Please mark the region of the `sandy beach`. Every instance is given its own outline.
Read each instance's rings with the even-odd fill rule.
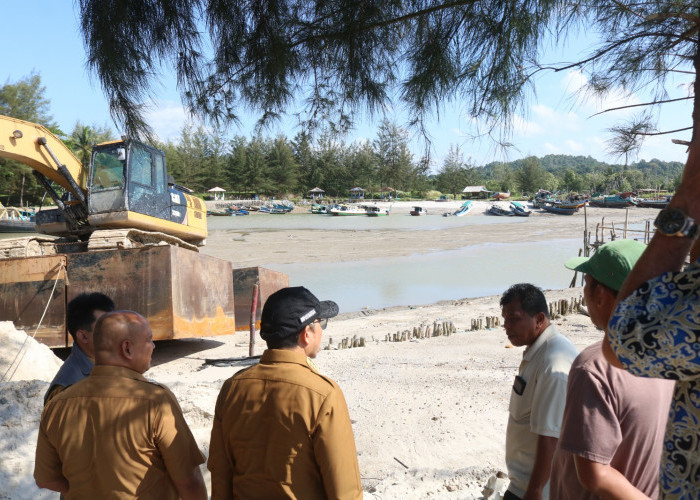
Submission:
[[[433,304],[344,313],[329,322],[323,344],[330,347],[320,352],[315,362],[323,373],[335,379],[344,390],[353,424],[365,497],[371,499],[473,499],[480,498],[489,478],[504,469],[504,436],[511,385],[523,351],[510,345],[501,326],[471,330],[472,321],[500,316],[498,296],[440,302]],[[514,241],[533,241],[565,236],[583,236],[583,216],[569,217],[534,213],[527,224],[500,225],[499,234],[483,234],[468,225],[429,233],[392,231],[382,234],[372,231],[288,231],[211,234],[205,252],[225,257],[235,252],[237,265],[262,265],[266,262],[306,262],[362,259],[369,255],[387,258],[411,252],[434,252],[506,235]],[[5,372],[23,343],[27,353],[10,380],[0,384],[0,498],[55,498],[50,492],[36,490],[32,477],[34,449],[44,390],[61,362],[49,349],[29,340],[8,323],[0,324],[0,368]],[[146,376],[169,386],[179,399],[186,419],[206,455],[215,401],[223,380],[257,360],[248,358],[248,333],[159,343]],[[580,349],[602,338],[584,313],[575,311],[552,321]],[[388,343],[387,336],[442,322],[453,323],[457,331],[450,335]],[[623,226],[625,210],[588,209],[591,231],[603,216]],[[579,299],[581,288],[545,291],[548,301]],[[653,209],[631,209],[627,223],[653,219],[657,212]],[[337,349],[343,338],[365,338],[365,347]],[[265,345],[258,337],[255,354],[260,355]],[[377,241],[391,242],[378,246]]]

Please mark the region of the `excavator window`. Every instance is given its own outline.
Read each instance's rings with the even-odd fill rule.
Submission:
[[[104,148],[94,154],[93,161],[92,190],[100,190],[114,188],[122,188],[124,183],[124,161],[119,159],[122,155],[119,154],[119,149],[123,151],[123,147],[120,148],[116,146],[113,148]]]

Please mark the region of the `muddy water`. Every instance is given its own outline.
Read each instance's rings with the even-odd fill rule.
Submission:
[[[421,305],[444,300],[500,294],[512,284],[519,282],[530,282],[545,289],[566,289],[574,274],[562,265],[567,259],[578,255],[580,241],[571,239],[542,242],[485,244],[425,255],[337,263],[283,264],[271,264],[267,267],[289,274],[291,285],[304,285],[321,298],[332,299],[339,304],[341,312],[355,311],[366,307],[371,309],[399,305]]]

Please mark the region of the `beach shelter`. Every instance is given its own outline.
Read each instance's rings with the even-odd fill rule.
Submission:
[[[382,194],[381,199],[382,198],[386,198],[391,199],[392,197],[392,192],[393,194],[396,190],[394,188],[390,187],[385,187],[381,189],[381,192],[387,194]]]
[[[365,194],[365,190],[363,188],[359,187],[355,187],[351,189],[350,190],[350,198],[353,199],[357,200],[364,199]]]
[[[491,192],[484,187],[486,186],[468,186],[463,189],[462,193],[466,196],[471,198],[476,195],[480,195],[486,198]]]
[[[318,187],[316,187],[307,192],[310,194],[313,201],[320,200],[322,199],[325,192],[324,190]]]
[[[214,197],[214,200],[223,200],[224,198],[224,194],[226,190],[222,188],[217,186],[208,190],[207,192],[212,193]]]

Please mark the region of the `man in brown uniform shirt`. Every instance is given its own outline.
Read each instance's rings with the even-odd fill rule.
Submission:
[[[362,489],[352,428],[346,403],[341,390],[335,382],[317,372],[307,357],[314,358],[320,349],[322,332],[328,319],[338,314],[338,305],[330,301],[321,302],[304,287],[294,287],[280,290],[269,297],[263,309],[261,320],[261,335],[268,347],[257,365],[239,372],[225,382],[217,400],[211,439],[208,467],[211,472],[212,500],[242,498],[287,499],[362,499]]]
[[[88,377],[67,388],[48,402],[42,415],[37,444],[34,477],[38,486],[63,493],[67,499],[108,498],[170,499],[207,499],[207,493],[199,466],[205,460],[186,423],[174,395],[166,388],[146,380],[142,374],[149,369],[153,350],[152,332],[146,319],[129,310],[105,313],[97,322],[94,334],[95,366]]]

